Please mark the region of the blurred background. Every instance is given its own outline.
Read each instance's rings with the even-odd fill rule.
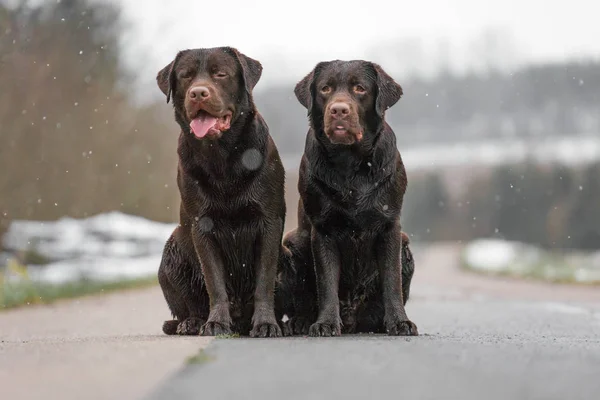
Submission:
[[[69,296],[87,290],[91,282],[103,290],[125,279],[145,282],[156,274],[163,244],[178,218],[179,196],[175,180],[178,127],[154,80],[157,72],[173,58],[179,49],[230,45],[263,63],[263,77],[255,89],[255,98],[283,158],[287,170],[288,230],[296,225],[297,171],[307,129],[306,112],[293,96],[293,86],[322,59],[366,59],[380,63],[404,88],[404,98],[387,112],[410,178],[401,222],[417,248],[452,242],[463,249],[461,263],[465,268],[557,281],[600,282],[600,45],[600,26],[588,0],[553,1],[523,0],[518,1],[428,0],[408,3],[376,0],[336,3],[308,0],[293,2],[230,0],[226,6],[193,1],[82,0],[0,1],[0,234],[3,238],[0,259],[3,283],[0,302],[3,307],[52,299],[59,285],[69,284]]]

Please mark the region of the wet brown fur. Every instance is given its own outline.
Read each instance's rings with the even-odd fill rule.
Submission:
[[[166,243],[158,274],[160,285],[174,319],[163,323],[163,331],[167,334],[196,335],[213,335],[235,333],[257,337],[273,337],[282,335],[274,313],[274,290],[278,261],[281,255],[281,240],[285,214],[284,191],[284,169],[266,123],[256,109],[252,96],[252,90],[263,72],[260,63],[229,47],[186,50],[179,52],[175,59],[157,74],[157,83],[169,102],[172,98],[176,123],[181,127],[178,148],[179,161],[177,179],[181,198],[180,223]],[[189,98],[189,88],[200,83],[211,91],[211,98],[202,107],[211,113],[232,112],[230,129],[212,138],[197,139],[190,129],[190,121],[197,110]]]
[[[312,72],[297,84],[295,93],[300,103],[307,108],[310,124],[300,168],[298,187],[300,194],[298,209],[299,226],[284,237],[284,247],[290,261],[284,264],[279,276],[279,301],[282,312],[290,317],[285,330],[287,334],[309,334],[313,336],[328,336],[358,332],[386,332],[391,335],[418,335],[417,328],[407,317],[404,306],[409,296],[410,284],[414,271],[414,263],[407,236],[401,231],[400,216],[407,180],[405,169],[396,146],[396,136],[385,120],[385,110],[395,104],[402,96],[402,89],[380,66],[366,61],[334,61],[319,63]],[[347,102],[349,113],[343,117],[331,111],[332,104],[339,101]],[[340,135],[333,132],[331,127],[344,125]]]

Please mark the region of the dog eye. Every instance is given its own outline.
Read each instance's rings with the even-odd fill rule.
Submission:
[[[178,75],[179,78],[182,79],[186,79],[191,77],[192,73],[193,72],[189,69],[183,69]]]
[[[325,94],[329,93],[331,90],[331,88],[327,85],[326,85],[322,87],[321,90],[322,93]]]
[[[354,91],[359,94],[363,94],[367,91],[366,90],[363,86],[359,85],[355,85],[354,90]]]
[[[220,71],[215,74],[215,76],[218,78],[223,78],[227,77],[227,73]]]

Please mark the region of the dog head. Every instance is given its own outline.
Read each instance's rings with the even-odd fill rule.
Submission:
[[[327,62],[321,62],[295,86],[295,94],[300,103],[307,108],[311,121],[312,127],[318,132],[322,131],[332,144],[351,145],[363,141],[366,135],[376,135],[384,120],[385,111],[396,103],[403,94],[401,86],[394,81],[380,66],[374,63],[360,60],[348,61],[335,60]]]
[[[180,51],[172,62],[159,71],[157,75],[157,84],[166,97],[168,102],[172,99],[178,120],[184,126],[189,127],[185,131],[189,132],[199,139],[218,139],[242,116],[255,111],[252,95],[252,90],[262,75],[262,66],[258,61],[244,55],[234,48],[226,47],[205,49],[193,49]]]

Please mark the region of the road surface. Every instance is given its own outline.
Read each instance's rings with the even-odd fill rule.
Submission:
[[[0,312],[0,398],[16,400],[131,400],[141,398],[152,390],[154,386],[185,364],[185,360],[209,342],[209,338],[195,337],[167,337],[161,333],[162,322],[169,314],[159,287],[149,289],[128,291],[61,302],[48,306],[37,306]]]
[[[336,399],[434,399],[488,400],[543,399],[572,400],[597,399],[600,391],[600,319],[583,309],[562,309],[553,305],[483,301],[429,302],[416,302],[408,311],[426,335],[416,338],[392,338],[385,336],[357,336],[337,338],[301,338],[274,340],[231,339],[214,341],[206,351],[205,361],[200,364],[190,365],[160,387],[147,400],[194,399],[331,400]]]
[[[280,339],[218,339],[166,337],[160,333],[160,324],[168,315],[158,288],[120,293],[22,310],[0,313],[0,384],[3,396],[14,399],[239,399],[335,399],[340,398],[491,399],[596,399],[600,387],[600,287],[555,285],[474,275],[457,269],[457,246],[448,244],[415,251],[417,267],[407,311],[423,335],[415,338],[393,338],[371,335],[317,339],[302,338]],[[197,354],[202,347],[203,352],[194,364],[185,363],[188,357]]]

